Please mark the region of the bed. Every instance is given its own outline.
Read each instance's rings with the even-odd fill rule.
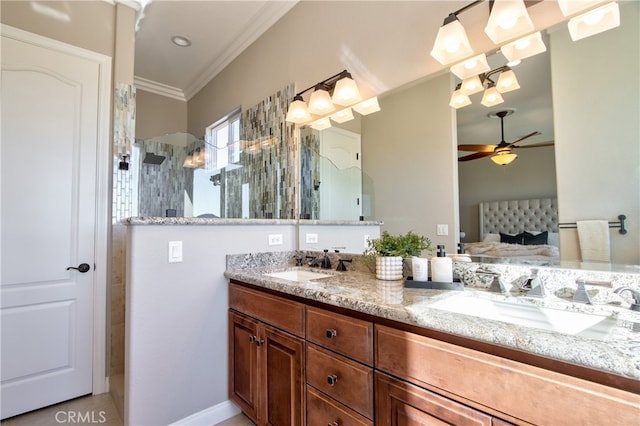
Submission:
[[[553,198],[513,200],[484,202],[479,204],[479,228],[480,242],[465,243],[465,251],[472,256],[478,256],[482,261],[491,258],[498,258],[502,261],[559,261],[559,244],[557,199]]]

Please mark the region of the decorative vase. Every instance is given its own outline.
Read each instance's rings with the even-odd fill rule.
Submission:
[[[376,259],[376,275],[377,279],[384,280],[399,280],[403,279],[403,258],[400,256],[377,256]]]

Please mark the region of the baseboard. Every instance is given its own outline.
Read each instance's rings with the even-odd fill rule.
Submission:
[[[169,426],[202,426],[200,425],[208,426],[215,425],[240,413],[242,411],[232,401],[228,400],[213,406],[205,409],[173,423]]]

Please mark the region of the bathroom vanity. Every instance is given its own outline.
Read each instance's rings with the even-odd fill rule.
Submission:
[[[402,281],[379,281],[372,273],[356,270],[341,272],[271,264],[267,267],[247,267],[246,256],[228,256],[226,277],[230,279],[229,298],[229,395],[256,424],[398,425],[431,423],[496,425],[513,424],[637,424],[640,414],[640,333],[635,331],[640,315],[624,306],[582,306],[560,300],[545,300],[488,293],[484,287],[454,291],[405,288]],[[549,324],[509,319],[510,310],[501,318],[473,311],[459,312],[452,308],[468,298],[488,311],[494,304],[543,312]],[[614,276],[616,286],[636,277]],[[557,320],[551,318],[554,311],[564,312]],[[556,320],[566,326],[556,328]],[[566,325],[576,319],[574,328]]]

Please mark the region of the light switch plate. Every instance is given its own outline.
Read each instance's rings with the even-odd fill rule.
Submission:
[[[305,235],[305,239],[306,243],[313,244],[318,243],[318,234],[316,233],[308,233]]]
[[[183,261],[183,250],[182,241],[169,241],[168,263],[177,263]]]
[[[448,224],[437,224],[437,235],[440,236],[447,236],[448,234]]]
[[[283,243],[283,235],[281,234],[269,234],[268,237],[268,245],[271,246],[278,245],[282,245]]]

